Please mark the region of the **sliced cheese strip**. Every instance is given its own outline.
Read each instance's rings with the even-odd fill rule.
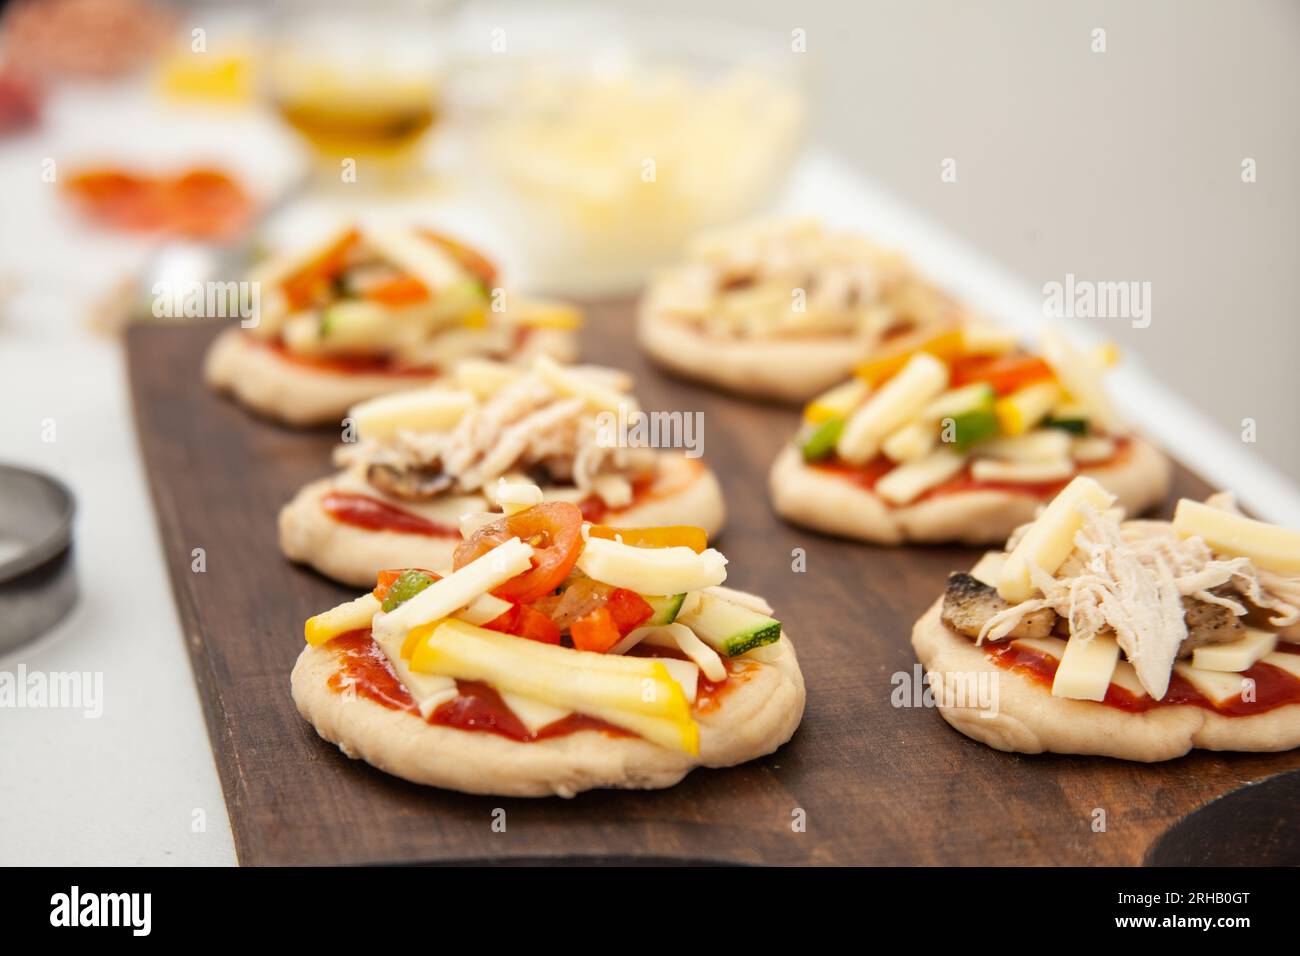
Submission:
[[[662,663],[650,658],[614,657],[545,644],[448,620],[439,624],[432,634],[415,648],[410,665],[414,671],[488,683],[500,692],[515,693],[558,707],[598,716],[596,709],[626,711],[678,721],[690,721],[690,706]]]
[[[920,459],[932,450],[938,441],[938,430],[932,421],[915,421],[894,432],[885,439],[881,446],[884,454],[893,461],[903,463]]]
[[[894,468],[877,482],[874,489],[878,496],[892,504],[901,505],[911,502],[925,492],[941,484],[959,473],[965,465],[967,457],[949,448],[938,448],[923,457]]]
[[[570,715],[572,711],[526,697],[518,694],[502,692],[499,697],[521,722],[530,735],[536,735],[539,730]]]
[[[652,743],[669,749],[678,750],[694,755],[699,753],[699,725],[693,720],[677,721],[630,711],[596,706],[586,706],[581,711],[587,715],[632,732]]]
[[[804,412],[805,421],[817,424],[835,417],[847,418],[869,392],[870,386],[864,379],[854,378],[825,392],[807,405]]]
[[[1018,603],[1031,597],[1034,591],[1030,576],[1031,564],[1053,574],[1073,549],[1075,535],[1082,525],[1083,515],[1078,506],[1086,502],[1101,512],[1110,507],[1114,499],[1095,479],[1081,475],[1074,478],[1048,505],[1022,537],[1008,557],[998,581],[998,593],[1009,602]]]
[[[1144,698],[1149,696],[1137,676],[1136,670],[1131,663],[1126,660],[1121,659],[1117,664],[1114,672],[1111,677],[1111,683],[1118,686],[1136,698]]]
[[[669,658],[663,658],[659,660],[664,664],[673,680],[678,684],[689,703],[694,705],[697,694],[700,667],[693,661],[686,661]]]
[[[724,599],[760,614],[771,616],[774,610],[765,599],[758,595],[748,592],[724,586],[714,586],[703,589],[705,592]],[[688,595],[682,606],[678,611],[679,615],[693,609],[694,605],[698,600],[698,595]]]
[[[485,593],[480,595],[464,608],[455,614],[456,618],[477,626],[482,626],[506,613],[513,606],[510,602],[490,594]]]
[[[721,584],[726,578],[726,558],[712,547],[698,554],[687,547],[648,548],[634,547],[610,539],[588,538],[576,565],[588,576],[603,583],[647,594],[676,594]]]
[[[393,265],[417,279],[431,291],[443,289],[464,279],[467,275],[454,258],[440,246],[405,228],[384,228],[367,231],[366,240],[371,247]]]
[[[582,326],[583,316],[581,310],[566,304],[533,300],[515,302],[507,315],[509,319],[517,324],[537,328],[567,330],[573,330]]]
[[[992,587],[996,587],[998,582],[1001,571],[1007,559],[1007,553],[1000,551],[990,551],[985,553],[968,573],[977,580]]]
[[[786,654],[786,638],[783,636],[775,642],[758,646],[740,655],[739,659],[752,660],[766,664],[774,664]]]
[[[481,400],[489,398],[503,387],[516,381],[525,373],[519,367],[484,359],[464,359],[456,364],[453,374],[454,381],[458,387],[469,391]]]
[[[459,516],[458,525],[462,538],[468,539],[482,527],[502,517],[499,513],[480,511],[482,512],[468,512]]]
[[[1247,627],[1245,634],[1237,640],[1227,643],[1202,646],[1193,650],[1192,666],[1198,669],[1227,672],[1239,672],[1247,670],[1258,661],[1274,651],[1277,643],[1277,635],[1268,631]]]
[[[711,682],[720,682],[726,679],[727,671],[722,658],[710,647],[698,638],[690,628],[682,624],[674,623],[668,625],[640,628],[628,635],[629,639],[639,633],[639,639],[653,645],[674,647],[686,655]]]
[[[1174,671],[1188,681],[1203,695],[1218,706],[1234,699],[1240,699],[1243,689],[1243,679],[1239,674],[1221,671],[1204,670],[1190,665],[1184,662],[1179,662],[1174,665]]]
[[[1054,382],[1041,382],[1026,386],[996,402],[995,411],[999,425],[1004,434],[1011,436],[1020,436],[1037,426],[1061,399],[1061,388]]]
[[[478,597],[531,567],[532,548],[516,538],[512,538],[482,555],[462,568],[435,582],[391,612],[376,615],[372,624],[377,638],[395,635],[401,639],[413,628],[448,616],[471,603]]]
[[[459,694],[456,682],[452,677],[415,673],[401,654],[404,638],[396,635],[381,636],[376,634],[373,639],[387,657],[396,676],[417,704],[422,717],[426,718],[441,705],[454,699]]]
[[[593,411],[617,413],[622,409],[633,412],[638,406],[632,395],[611,388],[586,376],[565,369],[549,356],[540,356],[534,360],[533,369],[560,395],[581,399]]]
[[[1047,638],[1017,638],[1012,641],[1013,645],[1018,645],[1060,660],[1064,657],[1067,645],[1064,639],[1049,637]]]
[[[1052,461],[999,461],[979,459],[972,463],[971,472],[973,479],[981,481],[1032,484],[1057,481],[1068,478],[1075,473],[1075,465],[1068,457]]]
[[[949,375],[947,366],[932,355],[921,351],[911,358],[907,365],[862,404],[847,421],[836,446],[840,458],[850,463],[861,464],[875,457],[884,438],[916,417],[928,402],[940,394],[948,385]]]
[[[338,635],[363,628],[370,627],[374,616],[381,611],[381,605],[371,592],[352,601],[344,603],[310,618],[304,623],[305,641],[312,646],[320,646]]]
[[[614,509],[626,508],[632,504],[634,492],[631,482],[625,477],[621,475],[608,473],[597,476],[592,483],[592,490],[604,503],[608,507]]]
[[[1059,329],[1052,327],[1043,336],[1043,355],[1061,385],[1075,403],[1086,409],[1090,423],[1100,430],[1107,430],[1115,423],[1115,416],[1104,382],[1105,365],[1101,355],[1083,352],[1073,347]]]
[[[419,432],[439,432],[451,429],[475,404],[474,396],[469,391],[440,388],[426,388],[382,396],[357,404],[348,413],[360,437],[384,441],[394,438],[400,430]]]
[[[542,502],[543,496],[542,489],[532,482],[524,481],[510,481],[503,478],[499,480],[495,495],[497,503],[506,515],[512,515]]]
[[[1274,652],[1263,656],[1261,662],[1287,671],[1296,677],[1300,679],[1300,655],[1282,652]]]
[[[1187,499],[1178,501],[1172,527],[1182,537],[1199,536],[1215,551],[1225,555],[1246,557],[1260,567],[1283,571],[1300,571],[1300,531],[1280,527]]]
[[[1052,687],[1053,696],[1083,700],[1100,701],[1104,699],[1120,656],[1120,647],[1114,638],[1098,635],[1087,641],[1073,637],[1066,643],[1066,647],[1057,669]]]
[[[1016,462],[1050,462],[1069,458],[1073,441],[1068,433],[1059,429],[1037,429],[1021,435],[996,437],[979,444],[979,452],[981,456]]]
[[[1148,697],[1147,693],[1138,680],[1135,669],[1127,660],[1119,659],[1110,677],[1110,683],[1119,687],[1138,698]],[[1059,660],[1064,657],[1067,641],[1059,638],[1049,637],[1047,638],[1018,638],[1013,640],[1013,644],[1025,647]]]
[[[975,355],[1001,355],[1015,348],[1018,343],[1018,335],[1014,330],[986,321],[976,321],[965,324],[961,331],[962,350],[964,354]]]
[[[1110,460],[1115,454],[1118,447],[1113,439],[1103,436],[1085,436],[1074,439],[1071,447],[1070,454],[1073,459],[1083,464],[1090,464]]]

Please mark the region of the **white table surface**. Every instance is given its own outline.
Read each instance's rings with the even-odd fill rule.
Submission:
[[[72,219],[39,173],[43,157],[73,164],[106,155],[144,164],[214,154],[238,168],[251,155],[258,156],[257,183],[285,182],[299,161],[295,149],[266,119],[236,113],[214,116],[160,110],[139,89],[101,93],[70,91],[51,104],[50,121],[38,135],[0,142],[0,287],[18,285],[0,311],[0,459],[52,472],[70,484],[77,497],[76,553],[83,598],[72,616],[39,642],[0,658],[0,670],[97,671],[104,673],[104,716],[89,720],[76,711],[0,709],[0,864],[234,864],[229,823],[165,567],[133,429],[122,353],[118,343],[87,331],[85,318],[99,296],[148,253],[148,244],[89,232]],[[1028,332],[1042,319],[1040,295],[900,204],[858,172],[814,148],[801,159],[777,207],[860,229],[909,253],[923,268],[970,302]],[[1216,429],[1131,362],[1112,376],[1117,399],[1132,420],[1215,484],[1236,489],[1245,504],[1270,519],[1300,527],[1300,492],[1250,454],[1248,447]],[[429,215],[482,239],[525,276],[528,266],[453,187],[402,209],[410,215]],[[286,211],[282,228],[296,232],[328,211],[313,205]],[[55,442],[41,440],[46,419],[55,420]],[[196,810],[205,814],[205,827],[195,827]]]

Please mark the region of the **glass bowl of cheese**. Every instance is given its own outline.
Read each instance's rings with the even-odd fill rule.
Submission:
[[[592,296],[634,293],[654,268],[680,256],[685,239],[697,230],[742,218],[769,200],[781,184],[802,141],[805,116],[803,58],[791,36],[780,31],[757,35],[729,25],[606,16],[583,27],[557,29],[540,41],[533,31],[522,32],[532,46],[463,66],[460,85],[474,94],[468,114],[472,167],[504,230],[519,249],[533,287],[552,293]]]

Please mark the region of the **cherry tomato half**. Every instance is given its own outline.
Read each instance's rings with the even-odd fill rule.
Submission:
[[[513,537],[517,537],[534,548],[531,569],[505,582],[492,592],[499,597],[518,603],[527,604],[546,596],[563,582],[574,566],[582,547],[582,512],[576,505],[565,502],[544,502],[512,515],[503,516],[481,527],[454,552],[453,567],[457,570]]]

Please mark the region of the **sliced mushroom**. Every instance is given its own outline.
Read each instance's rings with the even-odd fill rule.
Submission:
[[[969,637],[977,638],[986,622],[995,614],[1012,606],[1006,600],[999,596],[994,588],[965,573],[952,573],[949,578],[942,605],[941,618],[944,624]],[[1013,630],[998,640],[1009,640],[1017,638],[1043,638],[1051,635],[1057,616],[1050,607],[1028,612]]]
[[[395,498],[414,501],[428,500],[451,489],[455,480],[436,465],[426,465],[403,468],[387,463],[376,463],[368,466],[366,473],[367,481],[377,489]]]

